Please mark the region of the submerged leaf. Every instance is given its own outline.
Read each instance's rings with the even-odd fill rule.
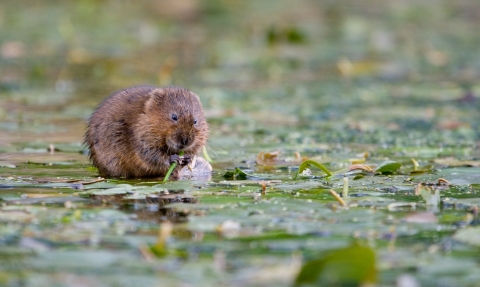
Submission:
[[[295,281],[295,286],[311,285],[318,286],[357,286],[369,283],[375,283],[377,278],[377,273],[375,259],[375,252],[369,247],[356,244],[342,249],[338,249],[327,255],[321,258],[315,259],[305,263]]]

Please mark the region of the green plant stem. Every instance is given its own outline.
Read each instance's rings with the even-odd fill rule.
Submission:
[[[164,183],[167,182],[171,174],[176,167],[177,166],[177,162],[173,162],[170,167],[166,175],[165,176],[163,181]],[[184,155],[184,151],[180,151],[179,156],[183,156]]]

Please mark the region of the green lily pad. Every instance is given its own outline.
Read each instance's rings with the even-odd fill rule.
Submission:
[[[402,164],[398,162],[394,161],[385,161],[380,164],[379,164],[375,170],[376,173],[387,174],[392,174],[396,172],[401,166]]]
[[[354,244],[353,246],[335,250],[329,254],[305,263],[295,281],[295,286],[358,286],[366,284],[372,284],[376,282],[377,276],[375,253],[370,247]]]

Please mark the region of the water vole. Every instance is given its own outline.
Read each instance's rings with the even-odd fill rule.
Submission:
[[[132,178],[164,176],[173,162],[179,163],[172,176],[178,178],[181,170],[202,150],[206,143],[208,135],[208,125],[205,119],[199,97],[187,89],[176,87],[159,88],[150,86],[137,86],[115,92],[103,101],[90,117],[85,138],[85,144],[90,148],[90,159],[97,168],[101,176]],[[185,155],[179,156],[180,151],[184,151]]]

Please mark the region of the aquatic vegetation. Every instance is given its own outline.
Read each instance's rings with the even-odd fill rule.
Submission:
[[[8,0],[1,2],[0,71],[0,286],[65,286],[72,283],[95,286],[216,286],[305,286],[318,284],[400,286],[478,286],[480,268],[478,261],[480,190],[478,51],[480,44],[478,5],[475,1],[391,5],[385,2],[341,4],[302,0],[292,7],[291,1],[230,1],[228,6],[217,0],[177,2],[159,6],[158,1],[122,2],[122,6],[110,1],[41,1],[27,8],[21,1]],[[188,86],[199,93],[210,128],[209,143],[202,156],[213,164],[213,172],[210,180],[119,179],[99,178],[81,145],[87,117],[103,98],[115,90],[141,83]]]

